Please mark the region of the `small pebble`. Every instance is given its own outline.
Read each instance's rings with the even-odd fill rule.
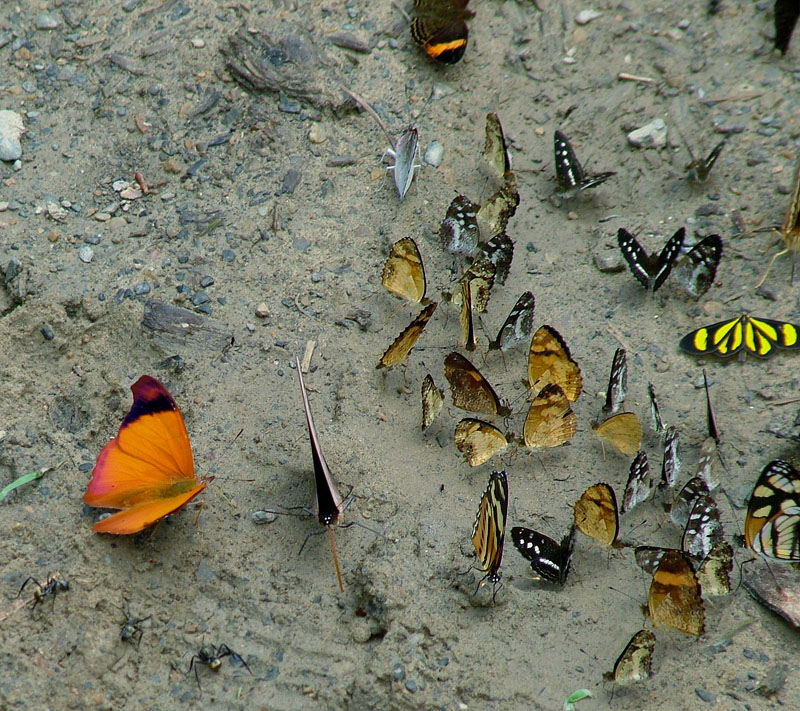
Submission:
[[[442,162],[444,150],[442,145],[437,139],[429,143],[424,155],[424,159],[427,164],[437,168]]]
[[[627,137],[629,143],[637,147],[644,148],[661,148],[666,145],[667,137],[667,128],[663,119],[659,117],[649,123],[629,133]]]
[[[392,672],[392,678],[397,681],[403,680],[406,674],[404,664],[398,663],[393,666]]]
[[[314,144],[321,144],[327,140],[327,130],[323,124],[315,122],[309,129],[308,136],[309,141]]]
[[[192,46],[196,48],[204,48],[206,43],[205,42],[202,38],[193,38],[191,41]]]
[[[36,19],[36,25],[37,29],[46,29],[44,30],[56,29],[60,24],[60,20],[49,13],[40,13]]]
[[[89,263],[92,261],[94,254],[94,250],[89,245],[85,245],[79,248],[78,253],[79,259],[84,263]]]
[[[202,277],[200,281],[200,287],[206,288],[216,283],[213,277],[207,275]]]
[[[697,687],[699,688],[695,688],[695,692],[698,697],[703,701],[707,703],[715,703],[715,696],[709,692],[704,689]]]
[[[17,161],[21,156],[22,151],[20,138],[24,131],[24,126],[22,116],[14,111],[6,110],[0,110],[0,160],[5,161]]]
[[[278,516],[275,513],[261,510],[252,513],[251,517],[255,525],[261,525],[274,522]]]
[[[191,298],[192,304],[196,306],[200,306],[207,303],[211,300],[209,296],[203,291],[197,291]]]
[[[261,318],[265,318],[271,315],[268,307],[266,303],[262,301],[256,308],[254,313],[257,317]]]
[[[137,295],[144,295],[150,293],[151,289],[149,282],[143,281],[144,282],[137,283],[134,287],[134,293]]]
[[[405,684],[405,688],[411,693],[415,693],[416,692],[418,687],[417,686],[416,682],[414,680],[408,679]]]
[[[602,12],[591,9],[583,10],[578,13],[575,18],[575,23],[579,25],[585,25],[595,19],[599,18],[602,14]]]
[[[45,325],[40,330],[41,334],[46,340],[50,341],[54,339],[54,332],[49,326]]]

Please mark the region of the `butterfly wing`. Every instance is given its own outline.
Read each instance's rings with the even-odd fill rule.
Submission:
[[[751,494],[745,522],[745,541],[747,546],[764,557],[796,562],[800,561],[800,472],[790,464],[782,460],[773,460],[764,467]]]
[[[462,335],[464,346],[467,351],[473,351],[477,346],[472,316],[473,306],[470,283],[467,279],[461,283],[462,289],[462,300],[459,321],[462,331]]]
[[[704,295],[713,283],[722,254],[723,247],[722,238],[715,234],[708,236],[696,244],[675,267],[675,277],[692,297],[697,299]]]
[[[655,636],[651,630],[643,629],[634,634],[616,661],[609,678],[619,685],[625,685],[645,680],[652,675],[652,657],[655,645]]]
[[[415,319],[401,333],[386,350],[375,368],[389,367],[403,361],[407,358],[437,307],[438,302],[433,302],[425,307]]]
[[[514,242],[503,232],[498,233],[489,240],[478,245],[478,254],[492,263],[495,267],[495,278],[498,283],[504,284],[509,274],[514,252]]]
[[[443,391],[436,386],[431,375],[427,374],[421,386],[422,410],[422,430],[427,429],[441,410],[444,402],[443,395]]]
[[[500,579],[499,570],[502,558],[507,515],[508,497],[507,475],[505,471],[495,471],[491,475],[486,489],[482,497],[473,527],[472,538],[476,553],[487,580],[496,586]]]
[[[393,171],[395,183],[400,199],[403,200],[413,180],[415,169],[420,167],[415,163],[419,153],[418,132],[414,126],[408,126],[396,141],[394,153],[395,163],[389,169]]]
[[[574,522],[578,529],[584,534],[601,542],[607,546],[612,546],[616,541],[619,530],[619,513],[616,496],[612,487],[604,483],[599,483],[588,488],[574,504]]]
[[[679,451],[678,431],[675,427],[671,426],[665,429],[664,440],[664,450],[662,462],[662,467],[660,487],[670,489],[674,487],[680,471],[681,463]]]
[[[627,382],[627,361],[626,350],[623,348],[618,348],[615,353],[612,363],[612,365],[603,413],[609,415],[616,413],[624,402],[626,396]]]
[[[651,279],[649,266],[650,264],[650,256],[638,242],[634,235],[623,228],[619,228],[618,233],[618,244],[624,259],[628,265],[630,270],[634,276],[646,289],[650,288]]]
[[[203,489],[206,484],[195,479],[191,447],[182,416],[174,400],[162,384],[151,376],[142,376],[131,388],[134,398],[133,406],[121,424],[117,436],[106,445],[99,456],[83,502],[90,506],[125,510],[95,524],[94,531],[124,534],[137,532],[183,506]]]
[[[551,383],[559,386],[571,402],[576,401],[582,389],[582,374],[576,361],[572,359],[569,349],[560,334],[553,328],[547,325],[542,325],[534,334],[530,346],[528,362],[528,381],[532,390],[537,391],[546,385]]]
[[[703,634],[705,626],[705,609],[698,580],[689,561],[681,551],[667,550],[662,557],[651,583],[648,599],[648,607],[651,618],[656,626],[669,627],[688,634],[699,636]]]
[[[653,494],[653,485],[650,473],[648,459],[645,451],[640,451],[632,462],[622,501],[621,513],[625,513],[637,505],[647,500]]]
[[[712,549],[697,571],[697,577],[704,595],[725,595],[731,592],[731,584],[730,575],[733,569],[733,551],[731,545],[725,541],[719,541]]]
[[[450,253],[470,255],[476,250],[480,236],[480,231],[477,220],[477,214],[479,206],[464,195],[457,195],[452,201],[440,226],[439,235],[443,247]]]
[[[615,415],[598,424],[591,425],[593,430],[599,437],[611,444],[622,453],[629,456],[635,455],[640,449],[642,437],[642,428],[636,413],[624,412]]]
[[[511,162],[501,123],[496,113],[489,113],[486,118],[485,143],[482,156],[496,178],[501,179],[511,170]]]
[[[507,173],[501,186],[484,203],[475,214],[481,235],[485,238],[505,232],[510,218],[516,213],[520,200],[514,171]]]
[[[670,518],[674,524],[684,529],[687,524],[695,503],[698,497],[709,494],[710,490],[706,483],[700,477],[693,477],[684,486],[679,493],[677,498],[670,509]]]
[[[652,383],[648,383],[648,392],[649,396],[652,425],[655,432],[657,433],[661,432],[665,429],[658,404],[654,386]]]
[[[714,545],[722,541],[724,536],[719,510],[713,498],[707,493],[696,498],[683,533],[682,544],[682,549],[693,558],[698,560],[703,559],[709,554]]]
[[[508,445],[508,441],[504,434],[496,427],[491,424],[475,418],[464,418],[456,426],[454,436],[456,446],[471,467],[479,466],[487,461],[496,454],[504,450]]]
[[[569,571],[574,544],[574,525],[560,544],[549,537],[534,530],[523,527],[514,527],[511,532],[514,545],[523,557],[530,562],[531,568],[537,577],[559,585],[564,585]]]
[[[567,136],[561,130],[556,130],[554,134],[554,147],[556,178],[559,189],[564,193],[579,187],[585,177],[584,171]]]
[[[534,316],[535,300],[534,295],[530,292],[525,292],[519,298],[499,331],[496,339],[489,343],[489,350],[498,350],[506,351],[530,335]]]
[[[556,447],[570,440],[577,430],[577,417],[571,409],[569,401],[560,387],[554,384],[548,384],[537,394],[531,405],[524,424],[523,439],[525,446],[534,449],[546,447]]]
[[[416,242],[411,238],[404,238],[393,244],[382,273],[382,283],[387,290],[411,301],[417,303],[421,302],[424,298],[426,290],[426,278],[421,256]]]
[[[458,353],[454,351],[446,357],[444,365],[445,376],[450,385],[453,402],[455,406],[468,411],[493,415],[507,416],[509,409],[503,406],[491,385],[470,361]]]

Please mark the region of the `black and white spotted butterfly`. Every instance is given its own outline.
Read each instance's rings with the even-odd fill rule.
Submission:
[[[623,404],[626,397],[627,383],[627,357],[625,348],[618,348],[615,352],[608,384],[605,403],[601,411],[605,417],[609,417],[617,412]]]
[[[616,173],[611,171],[594,174],[586,174],[567,136],[561,130],[556,130],[554,136],[554,145],[556,178],[559,190],[564,193],[571,193],[577,191],[582,191],[596,186],[604,182]]]
[[[712,234],[699,241],[687,251],[686,256],[675,265],[675,277],[684,288],[696,300],[706,293],[714,281],[716,271],[722,256],[723,246],[721,237],[716,234]]]
[[[494,264],[496,270],[495,279],[499,284],[504,284],[509,274],[514,252],[514,243],[505,232],[501,232],[485,242],[481,242],[477,248],[478,255],[483,257]]]
[[[474,253],[480,237],[480,231],[477,221],[477,213],[479,206],[467,197],[463,195],[457,195],[452,201],[440,226],[439,237],[444,248],[450,253],[470,255]]]
[[[665,431],[665,426],[661,416],[655,390],[653,383],[648,383],[648,391],[650,403],[651,419],[654,432],[661,433]]]
[[[560,544],[545,535],[530,529],[522,527],[514,527],[511,532],[513,543],[522,556],[528,560],[534,573],[537,577],[562,586],[565,584],[571,562],[575,536],[575,528],[574,523],[569,532],[562,540]]]
[[[635,278],[648,290],[655,292],[664,282],[669,275],[680,253],[685,237],[685,228],[681,227],[667,242],[659,254],[649,255],[632,234],[623,228],[618,229],[618,243],[623,256]]]
[[[688,481],[679,493],[669,512],[670,518],[674,524],[681,528],[685,528],[695,504],[696,499],[711,492],[706,483],[700,477],[694,477]]]
[[[637,505],[647,500],[653,494],[653,485],[650,473],[648,460],[646,452],[640,450],[631,465],[628,478],[622,500],[621,513],[625,513]]]
[[[706,158],[697,158],[688,142],[681,132],[681,136],[692,159],[686,167],[690,179],[698,183],[704,183],[708,178],[710,172],[722,151],[729,137],[727,134],[710,152]]]
[[[496,339],[489,343],[488,349],[506,351],[521,341],[526,340],[531,335],[535,304],[534,294],[528,291],[520,296],[499,331]]]
[[[659,485],[660,489],[672,489],[675,485],[680,471],[681,465],[679,450],[678,430],[674,426],[669,426],[664,431],[664,450],[662,464],[661,481]]]
[[[695,559],[701,559],[707,556],[715,544],[723,540],[724,535],[719,510],[713,498],[708,494],[703,494],[696,498],[683,533],[682,544],[683,550]]]

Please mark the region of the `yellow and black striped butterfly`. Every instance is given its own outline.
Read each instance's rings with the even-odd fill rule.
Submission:
[[[745,524],[745,541],[747,546],[757,553],[767,558],[800,563],[800,471],[787,462],[779,459],[768,463],[762,471],[750,497]]]
[[[377,368],[389,367],[406,359],[437,307],[438,302],[433,302],[422,310],[418,316],[406,327],[387,349],[384,353],[376,367]]]
[[[655,645],[655,637],[652,631],[643,629],[634,634],[614,664],[613,671],[604,673],[604,678],[622,686],[645,680],[652,675],[652,657]]]
[[[574,521],[578,529],[586,535],[599,541],[607,546],[612,546],[616,543],[619,531],[619,512],[615,492],[610,485],[603,483],[598,483],[585,491],[574,505]]]
[[[423,302],[426,290],[426,278],[421,256],[416,242],[411,238],[405,238],[393,243],[389,256],[385,262],[382,274],[382,283],[387,290],[413,302],[418,303]]]
[[[757,289],[764,283],[776,259],[781,256],[790,252],[800,252],[800,155],[798,155],[791,193],[791,199],[784,216],[784,221],[779,232],[784,244],[784,249],[776,253],[772,258],[764,275],[755,287]],[[794,280],[794,268],[795,264],[793,258],[792,273],[792,283]]]
[[[715,354],[725,358],[741,351],[763,358],[769,356],[777,349],[800,349],[800,325],[742,314],[741,316],[700,328],[684,336],[679,343],[679,347],[686,352],[697,355]]]
[[[499,570],[502,558],[507,516],[508,498],[507,476],[505,471],[494,471],[490,476],[487,487],[481,499],[472,533],[472,539],[481,568],[485,574],[478,587],[488,580],[493,586],[493,601],[496,595],[501,576]]]

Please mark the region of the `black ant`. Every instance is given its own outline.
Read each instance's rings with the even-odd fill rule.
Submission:
[[[201,664],[209,667],[212,671],[216,672],[220,669],[223,657],[228,656],[234,661],[242,664],[251,675],[253,673],[243,658],[224,643],[218,646],[212,645],[204,645],[191,659],[188,674],[194,669],[198,687],[201,688],[198,675],[197,666]]]
[[[39,583],[34,577],[30,576],[24,581],[19,590],[17,597],[21,595],[26,586],[31,582],[34,583],[33,597],[34,603],[31,609],[33,611],[38,604],[48,595],[52,595],[53,599],[53,607],[59,591],[67,591],[69,588],[69,582],[58,578],[56,573],[48,576],[44,584]]]
[[[123,598],[125,605],[119,608],[126,617],[121,627],[120,639],[123,641],[132,641],[136,639],[137,647],[140,645],[143,634],[143,630],[138,624],[151,619],[151,615],[141,618],[136,618],[131,615],[129,602]]]

